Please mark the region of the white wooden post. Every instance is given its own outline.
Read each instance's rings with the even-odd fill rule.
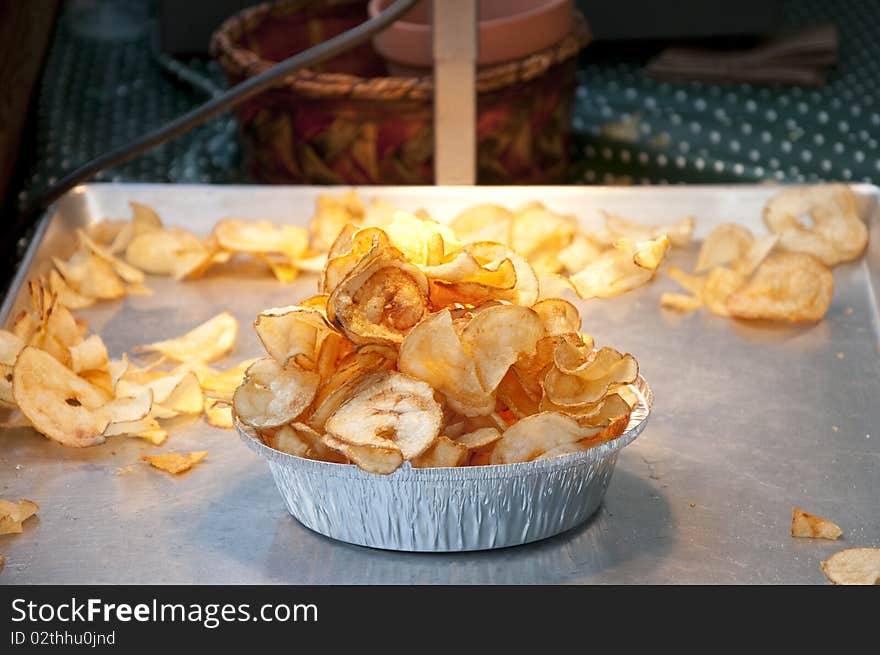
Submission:
[[[476,183],[476,105],[475,72],[478,43],[478,13],[477,0],[433,0],[434,116],[434,158],[435,184],[466,185]]]

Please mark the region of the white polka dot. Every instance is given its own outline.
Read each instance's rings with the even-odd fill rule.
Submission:
[[[764,131],[761,134],[761,138],[762,142],[766,143],[770,143],[772,140],[772,136],[770,132]]]
[[[635,89],[631,88],[627,88],[624,93],[625,98],[629,100],[633,100],[637,97],[637,93]]]
[[[844,145],[840,142],[836,142],[833,147],[834,152],[837,154],[842,154],[845,150],[845,149]]]
[[[820,165],[821,165],[822,170],[827,172],[831,170],[832,169],[832,165],[830,161],[828,160],[823,160]]]
[[[800,173],[800,169],[796,166],[790,166],[788,170],[790,175],[795,176],[799,174]]]
[[[771,122],[775,122],[778,116],[778,114],[772,109],[768,109],[765,114],[768,121]]]
[[[678,90],[674,95],[675,99],[680,102],[684,102],[687,98],[687,93],[683,90]]]
[[[705,167],[705,160],[701,158],[697,158],[695,161],[695,165],[696,169],[702,171]]]
[[[736,163],[733,168],[734,173],[737,175],[742,175],[744,171],[744,167],[741,163]]]
[[[613,174],[609,173],[605,173],[603,176],[603,183],[607,185],[609,185],[613,183],[614,182],[614,178]]]
[[[586,88],[582,86],[578,86],[576,91],[576,95],[578,99],[585,99],[587,96],[587,90]]]
[[[608,118],[610,118],[613,114],[614,113],[610,106],[606,105],[600,108],[600,113],[603,117]]]
[[[768,164],[771,168],[776,169],[780,168],[780,161],[776,158],[774,157],[769,159]]]
[[[816,116],[818,121],[823,124],[827,123],[829,119],[828,113],[824,111],[819,111]]]
[[[583,129],[584,128],[584,124],[583,119],[579,116],[575,116],[573,119],[573,125],[574,129],[579,131]]]
[[[751,161],[759,161],[760,159],[760,154],[757,150],[753,149],[749,151],[749,157]]]
[[[730,144],[729,145],[731,151],[735,153],[740,151],[740,143],[736,140],[731,140]]]
[[[781,180],[785,178],[785,174],[782,170],[778,170],[774,172],[774,177],[777,179]]]
[[[711,142],[715,144],[719,143],[721,139],[721,134],[717,131],[711,131],[709,137]]]
[[[847,180],[851,179],[852,175],[851,169],[847,169],[845,168],[841,170],[840,174],[842,178]]]
[[[850,108],[850,112],[852,116],[856,117],[860,116],[862,111],[860,106],[858,105],[852,105]]]
[[[610,160],[612,158],[613,154],[610,148],[605,147],[601,150],[601,154],[602,158],[606,160]]]
[[[686,141],[680,141],[678,145],[678,149],[683,153],[688,153],[690,150],[690,144]]]
[[[659,154],[656,159],[658,166],[662,167],[666,167],[668,161],[667,157],[663,154]]]
[[[737,103],[738,99],[737,95],[736,94],[732,92],[728,92],[725,97],[728,102],[733,104]]]
[[[741,126],[741,131],[744,135],[748,135],[752,133],[752,128],[751,124],[747,123],[743,123]]]
[[[812,152],[808,150],[805,150],[801,152],[801,159],[805,162],[809,163],[812,159]]]
[[[675,160],[675,164],[677,168],[682,169],[686,166],[686,159],[682,156],[678,156]]]
[[[641,133],[647,135],[651,134],[652,130],[652,126],[647,122],[643,121],[640,125],[639,129]]]
[[[754,171],[755,176],[759,177],[763,177],[765,173],[765,172],[764,168],[760,166],[755,166]]]
[[[839,131],[844,132],[844,133],[849,131],[849,125],[847,121],[841,121],[838,123],[838,127]]]
[[[700,98],[695,101],[694,106],[696,110],[701,112],[706,110],[707,104],[705,100],[701,98]]]
[[[816,145],[820,146],[824,144],[825,140],[824,136],[821,134],[816,133],[818,134],[815,134],[813,140]]]
[[[786,153],[791,152],[792,148],[792,146],[791,142],[787,141],[783,141],[780,145],[781,150]]]
[[[622,162],[626,163],[630,162],[631,158],[631,153],[627,150],[621,150],[619,153],[619,157]]]
[[[756,112],[757,107],[757,103],[753,100],[748,100],[745,104],[745,108],[747,112],[752,113]]]
[[[865,157],[865,153],[859,150],[853,153],[853,155],[855,161],[860,163],[864,161]]]
[[[691,122],[690,127],[690,131],[695,134],[699,134],[700,133],[702,128],[700,124],[696,122]]]
[[[640,164],[645,165],[649,162],[649,157],[648,153],[644,152],[640,152],[637,157],[638,160]]]
[[[808,113],[809,108],[807,104],[803,102],[799,102],[797,106],[799,113],[804,114]]]
[[[679,115],[674,113],[669,116],[671,124],[676,126],[681,125],[682,121],[682,117]]]
[[[645,107],[651,110],[655,109],[657,106],[656,100],[652,97],[648,96],[648,97],[644,98],[644,103]]]
[[[725,167],[723,162],[719,161],[715,161],[713,165],[714,170],[719,173],[723,172]]]
[[[870,119],[871,123],[875,125],[880,125],[880,114],[874,113],[872,113]]]

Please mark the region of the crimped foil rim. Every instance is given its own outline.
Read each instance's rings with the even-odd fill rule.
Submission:
[[[387,476],[367,472],[352,464],[341,464],[303,458],[276,450],[264,444],[255,434],[255,430],[243,424],[234,416],[235,426],[241,438],[249,448],[269,461],[295,468],[317,470],[329,477],[352,479],[417,480],[423,482],[435,482],[518,478],[581,466],[588,461],[600,461],[629,445],[644,430],[653,405],[653,392],[640,374],[635,383],[630,385],[638,395],[639,401],[633,409],[627,428],[619,437],[588,450],[544,460],[506,464],[447,468],[414,468],[407,462],[400,468]]]

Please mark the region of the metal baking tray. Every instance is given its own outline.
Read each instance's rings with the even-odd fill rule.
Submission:
[[[118,438],[91,449],[65,449],[22,427],[0,433],[0,498],[34,498],[43,508],[20,535],[0,536],[0,551],[7,559],[0,583],[356,583],[823,583],[819,562],[843,547],[880,545],[880,321],[877,292],[880,284],[880,189],[867,185],[854,186],[872,235],[866,258],[834,269],[836,292],[825,320],[809,326],[777,326],[731,321],[700,312],[682,316],[658,307],[659,294],[676,287],[667,276],[622,297],[581,303],[585,328],[597,341],[636,354],[656,397],[651,423],[642,436],[622,451],[601,508],[585,524],[548,540],[495,551],[452,554],[397,553],[343,544],[309,531],[289,515],[262,459],[250,452],[234,431],[213,429],[201,419],[179,419],[161,449],[135,439]],[[311,217],[316,195],[340,189],[302,187],[119,185],[82,185],[62,199],[43,223],[0,311],[3,324],[25,303],[22,282],[49,269],[52,255],[67,256],[73,247],[73,229],[104,217],[127,217],[129,199],[154,205],[166,221],[206,235],[216,220],[228,216],[303,224]],[[646,222],[660,222],[691,214],[697,218],[697,240],[720,221],[736,221],[760,232],[762,206],[776,189],[766,186],[679,186],[652,188],[555,187],[367,187],[362,196],[381,196],[407,209],[426,208],[441,220],[478,201],[516,205],[534,199],[598,225],[602,208]],[[249,323],[264,307],[294,303],[314,291],[315,277],[304,276],[286,287],[274,281],[259,266],[243,263],[189,284],[151,277],[154,295],[101,304],[81,312],[115,357],[139,344],[182,332],[224,308],[237,315],[242,329],[230,362],[262,352]],[[845,534],[838,542],[793,539],[788,535],[792,505],[839,522]],[[138,461],[142,453],[170,450],[208,449],[209,458],[190,472],[175,478]],[[698,244],[671,255],[672,263],[691,268]]]

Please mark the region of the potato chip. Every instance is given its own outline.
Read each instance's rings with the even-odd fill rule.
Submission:
[[[83,230],[78,230],[77,234],[81,244],[91,253],[111,266],[114,272],[125,282],[133,284],[138,284],[143,282],[145,278],[143,271],[130,265],[118,258],[106,249],[95,243]]]
[[[15,403],[38,432],[64,445],[79,447],[95,445],[104,442],[102,434],[108,423],[107,419],[97,411],[108,399],[103,392],[77,375],[46,352],[30,345],[21,351],[13,369],[13,395]]]
[[[809,513],[801,509],[794,507],[792,511],[791,536],[795,537],[814,538],[819,538],[833,540],[837,539],[842,535],[842,531],[839,526],[828,520]]]
[[[88,235],[95,241],[109,247],[111,252],[119,252],[110,246],[120,240],[120,235],[125,243],[133,236],[132,223],[127,220],[120,220],[104,219],[93,224],[88,227]]]
[[[821,320],[827,311],[833,294],[834,283],[831,271],[814,256],[793,252],[770,255],[757,269],[749,282],[727,298],[726,309],[735,318],[796,322],[809,322]]]
[[[14,333],[0,328],[0,364],[9,366],[13,366],[20,352],[24,349],[27,344],[23,339]]]
[[[675,310],[681,312],[688,312],[693,311],[703,306],[703,303],[700,297],[686,294],[664,292],[660,298],[660,303],[662,307]]]
[[[577,308],[568,301],[558,298],[552,298],[536,302],[531,309],[537,313],[543,323],[545,331],[545,336],[554,336],[579,331],[581,327],[581,319]]]
[[[577,233],[572,238],[571,242],[557,253],[558,260],[567,273],[575,273],[581,271],[589,264],[599,257],[602,251],[589,237],[582,233]]]
[[[208,423],[213,426],[226,429],[230,429],[234,427],[231,405],[223,401],[214,399],[204,398],[204,412]]]
[[[253,358],[241,362],[232,367],[221,371],[217,371],[206,367],[200,374],[196,372],[199,377],[199,383],[203,391],[208,392],[212,392],[215,398],[221,397],[231,401],[232,395],[237,387],[240,385],[244,378],[247,370],[257,359]]]
[[[109,362],[109,358],[105,344],[98,334],[93,334],[81,342],[67,347],[70,357],[71,369],[77,373],[90,370],[100,370],[106,368]]]
[[[330,324],[321,310],[294,306],[266,309],[258,315],[254,324],[254,328],[267,353],[283,365],[300,355],[304,355],[314,361],[324,340],[336,331]]]
[[[390,371],[381,371],[362,378],[349,396],[325,422],[325,432],[351,445],[399,449],[405,460],[409,460],[423,453],[438,437],[442,419],[442,411],[433,396],[433,389],[427,384],[402,373]]]
[[[758,267],[770,254],[777,244],[779,240],[779,236],[775,234],[769,234],[754,240],[748,250],[738,259],[734,261],[732,265],[735,271],[739,274],[747,277],[751,275]]]
[[[612,348],[603,348],[586,354],[579,366],[570,368],[565,371],[559,369],[559,364],[549,370],[543,381],[543,386],[547,399],[555,405],[566,407],[576,407],[600,401],[609,391],[612,385],[629,384],[635,382],[638,375],[638,362],[629,354],[622,354]]]
[[[276,226],[267,221],[247,221],[227,219],[218,222],[212,231],[220,247],[230,251],[256,254],[281,253],[291,261],[299,259],[308,248],[308,236],[306,230],[299,227],[287,225]]]
[[[580,426],[574,419],[556,412],[543,412],[519,420],[505,431],[502,437],[495,445],[489,460],[492,465],[531,461],[551,449],[564,444],[576,442],[598,433],[600,429],[591,429]]]
[[[621,385],[610,385],[608,393],[595,402],[569,406],[556,405],[546,396],[542,398],[537,411],[552,411],[565,414],[572,417],[582,426],[606,428],[622,417],[628,418],[632,407],[619,392]],[[615,389],[614,393],[610,389]]]
[[[828,579],[833,583],[839,585],[880,585],[880,548],[850,548],[836,553],[821,563],[823,571]]]
[[[439,263],[445,255],[454,253],[461,249],[461,245],[454,231],[449,227],[432,220],[423,220],[410,213],[402,211],[396,211],[393,215],[391,222],[383,228],[394,246],[401,251],[408,261],[418,266],[431,266]]]
[[[323,294],[329,295],[351,271],[369,252],[390,247],[391,243],[389,237],[383,230],[376,228],[369,228],[363,229],[350,224],[343,229],[333,243],[327,255],[327,263],[322,272],[317,289]]]
[[[133,397],[118,397],[111,400],[96,410],[99,415],[106,418],[108,425],[139,421],[149,415],[153,404],[152,389],[146,388]]]
[[[845,184],[827,184],[807,187],[792,187],[781,192],[769,200],[764,210],[764,220],[771,231],[779,235],[779,246],[785,250],[813,255],[829,267],[858,258],[864,252],[868,239],[868,230],[860,215],[855,195]],[[802,217],[810,217],[812,226],[803,221]]]
[[[558,252],[563,248],[570,244],[578,229],[577,219],[573,216],[559,214],[550,210],[539,202],[531,202],[515,211],[511,228],[510,247],[516,252],[530,260],[538,253],[548,250]]]
[[[407,261],[401,252],[391,247],[377,247],[368,252],[331,293],[327,306],[327,318],[340,327],[348,339],[357,344],[375,343],[400,344],[405,335],[427,313],[428,293],[428,282],[424,274],[415,266]]]
[[[271,357],[257,360],[248,370],[246,378],[233,395],[233,405],[235,413],[243,423],[260,428],[278,426],[295,420],[308,408],[315,396],[320,379],[317,373],[305,370],[295,364],[283,367]]]
[[[78,250],[66,262],[58,258],[52,258],[55,266],[69,287],[73,289],[82,296],[102,300],[111,300],[125,297],[125,286],[123,281],[108,262],[85,250]]]
[[[183,335],[176,338],[135,347],[134,352],[157,352],[172,360],[182,362],[209,362],[218,359],[224,355],[234,346],[238,329],[238,324],[235,318],[227,312],[222,312]]]
[[[464,243],[486,241],[499,243],[510,246],[511,240],[511,232],[513,220],[513,213],[506,208],[496,205],[484,204],[470,207],[459,214],[451,221],[450,226]]]
[[[353,190],[339,196],[332,196],[324,194],[318,196],[316,204],[316,212],[309,224],[310,247],[316,252],[323,252],[329,249],[345,225],[362,219],[364,214],[364,208],[360,200]]]
[[[594,444],[582,442],[573,442],[571,443],[565,443],[548,450],[536,457],[534,461],[541,461],[569,455],[588,450],[594,446]]]
[[[471,451],[485,448],[497,442],[502,436],[502,432],[496,427],[484,427],[452,437],[448,433],[444,436],[449,436],[455,442]]]
[[[496,305],[479,312],[469,321],[460,334],[461,345],[474,362],[478,379],[485,393],[493,393],[511,365],[521,357],[533,351],[538,340],[545,336],[544,324],[540,316],[531,309],[514,305]]]
[[[445,436],[439,436],[427,450],[412,459],[412,467],[417,468],[441,468],[461,466],[467,460],[469,453],[468,447]]]
[[[378,447],[367,445],[355,445],[338,439],[329,434],[323,434],[320,439],[329,448],[338,452],[360,468],[371,473],[384,475],[391,474],[401,466],[404,460],[401,451],[395,447]]]
[[[618,242],[613,249],[604,253],[581,271],[571,276],[570,280],[577,294],[584,299],[612,297],[626,292],[643,285],[651,280],[668,250],[669,242],[664,234],[655,240],[639,242]]]
[[[73,289],[64,279],[56,269],[50,271],[48,279],[49,287],[53,293],[57,296],[59,304],[63,305],[74,311],[86,308],[92,306],[96,300],[95,298],[83,295]]]
[[[471,416],[490,413],[495,407],[495,398],[485,391],[479,380],[474,360],[468,355],[454,330],[450,310],[442,310],[430,315],[413,328],[401,343],[398,358],[398,370],[429,384],[443,395],[453,409],[466,416]],[[443,353],[439,358],[436,353]]]
[[[148,232],[159,230],[163,228],[162,222],[157,212],[150,206],[140,203],[131,201],[128,203],[132,213],[131,223],[133,227],[133,232],[135,236]]]
[[[732,295],[743,287],[745,279],[742,275],[730,269],[723,267],[715,267],[708,275],[702,288],[701,299],[710,311],[720,316],[730,316],[728,301]]]
[[[38,504],[32,501],[25,499],[21,499],[16,503],[9,501],[0,499],[0,535],[9,534],[18,534],[23,532],[22,524],[28,519],[36,514],[40,509]]]
[[[159,275],[173,275],[179,279],[200,266],[212,256],[212,250],[193,234],[180,228],[171,227],[142,233],[134,237],[127,247],[125,253],[125,261],[147,273]]]
[[[721,223],[714,228],[704,240],[698,255],[695,273],[704,273],[716,267],[727,265],[744,257],[753,244],[754,238],[751,232],[746,228],[740,225],[732,223]]]
[[[613,246],[617,241],[625,240],[636,242],[656,240],[663,235],[667,236],[671,245],[675,247],[687,247],[690,243],[695,225],[695,221],[693,217],[688,216],[674,223],[663,225],[647,225],[634,222],[615,214],[602,212],[606,221],[605,230],[593,236],[606,246]]]
[[[146,462],[158,469],[177,475],[190,470],[193,466],[201,461],[208,455],[208,451],[194,451],[184,454],[177,452],[172,452],[155,455],[145,455],[141,457],[141,460]]]
[[[128,422],[122,422],[109,425],[104,434],[105,437],[118,436],[127,436],[140,438],[154,445],[161,445],[167,440],[168,432],[160,426],[155,417],[149,415],[139,420]]]
[[[523,306],[530,306],[537,302],[539,294],[538,278],[528,261],[520,255],[502,244],[487,242],[476,242],[466,245],[464,249],[485,267],[491,267],[493,263],[507,259],[512,263],[516,274],[516,285],[513,289],[492,295],[494,299],[504,300]]]

